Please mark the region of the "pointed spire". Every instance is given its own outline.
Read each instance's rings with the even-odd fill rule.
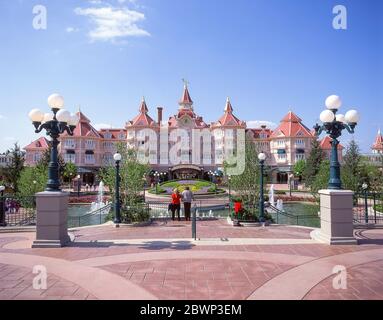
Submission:
[[[230,99],[231,98],[227,97],[226,104],[224,111],[227,113],[231,113],[233,112],[233,108],[231,104]]]
[[[190,96],[188,88],[188,83],[187,81],[183,79],[184,84],[184,88],[182,97],[180,101],[179,100],[179,105],[185,107],[191,107],[193,103],[193,102]]]
[[[143,96],[139,110],[141,114],[142,113],[144,114],[148,113],[148,109],[145,99],[145,97]]]

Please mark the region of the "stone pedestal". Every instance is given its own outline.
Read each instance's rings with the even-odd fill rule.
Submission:
[[[70,241],[67,228],[68,203],[70,194],[61,192],[42,192],[36,194],[37,215],[36,238],[32,245],[32,248],[55,248],[62,247]]]
[[[312,238],[318,241],[333,245],[357,244],[357,240],[353,237],[353,192],[348,190],[319,190],[320,198],[321,229],[313,231],[311,234]]]

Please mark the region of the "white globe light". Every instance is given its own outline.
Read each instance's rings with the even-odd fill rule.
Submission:
[[[53,94],[49,96],[48,101],[48,105],[53,109],[62,109],[64,106],[64,99],[61,95],[57,94]]]
[[[335,95],[331,95],[326,99],[325,104],[328,109],[334,109],[336,110],[340,108],[342,104],[342,102],[339,96]]]
[[[72,114],[69,121],[68,122],[69,125],[71,126],[75,126],[77,125],[79,121],[79,116],[78,118],[77,114]]]
[[[29,115],[28,115],[32,122],[42,122],[44,118],[44,113],[38,109],[32,109],[29,113]]]
[[[115,153],[113,157],[115,161],[121,161],[122,157],[120,153],[116,153],[116,155]]]
[[[346,122],[345,117],[343,114],[337,114],[336,117],[336,121],[344,123]]]
[[[261,152],[258,156],[258,159],[261,161],[265,161],[266,157],[266,154],[262,153]]]
[[[320,115],[320,119],[323,123],[327,123],[332,122],[334,121],[335,117],[334,113],[330,110],[324,110]]]
[[[68,123],[70,121],[71,117],[70,113],[69,112],[69,111],[62,109],[57,112],[56,117],[59,122]]]
[[[53,115],[54,117],[53,113],[46,113],[45,112],[44,117],[42,122],[45,123],[53,120]]]
[[[346,119],[347,123],[351,123],[355,124],[359,122],[360,118],[360,117],[359,113],[355,110],[351,110],[347,112],[345,116],[345,121]]]

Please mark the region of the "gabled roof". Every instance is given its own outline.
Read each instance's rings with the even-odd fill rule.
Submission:
[[[44,137],[40,137],[40,138],[34,141],[25,147],[24,146],[24,150],[32,149],[39,150],[44,150],[48,148],[49,148],[49,141]]]
[[[148,114],[149,109],[148,108],[146,103],[145,98],[143,98],[140,105],[139,110],[139,114],[132,120],[127,123],[127,126],[138,126],[143,127],[154,126],[158,126],[158,123],[153,120]]]
[[[238,119],[233,113],[233,108],[229,98],[227,98],[226,104],[224,110],[224,115],[217,121],[219,122],[214,123],[213,126],[218,127],[230,126],[239,127],[244,127],[246,126],[245,122]]]
[[[289,113],[282,119],[280,124],[274,131],[271,137],[276,138],[282,135],[286,137],[313,137],[313,135],[311,131],[303,124],[301,119],[295,114],[291,111],[289,111]]]
[[[78,111],[77,114],[79,121],[76,126],[74,130],[74,137],[88,137],[101,138],[101,136],[97,130],[90,124],[90,120],[80,111]],[[66,132],[62,134],[63,137],[67,137],[69,136]]]
[[[322,150],[331,150],[332,146],[331,143],[332,139],[328,136],[325,136],[320,142],[320,146]],[[345,148],[340,144],[338,144],[338,150],[342,150]]]
[[[377,150],[383,150],[383,137],[380,130],[379,129],[376,137],[375,142],[372,147],[372,149]]]
[[[268,139],[271,135],[274,132],[269,128],[250,128],[252,129],[247,129],[247,133],[248,131],[252,136],[252,138],[257,139],[261,139],[260,136],[261,132],[262,133],[266,134],[266,137],[264,138]]]

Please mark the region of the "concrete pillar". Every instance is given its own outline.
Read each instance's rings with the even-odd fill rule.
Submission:
[[[312,239],[332,245],[358,244],[353,235],[353,192],[348,190],[319,190],[320,198],[321,229],[315,230],[311,234]]]
[[[69,198],[69,194],[62,192],[42,192],[36,194],[37,225],[36,226],[36,240],[32,243],[32,248],[57,248],[65,246],[71,240],[68,234],[67,225],[68,206]]]

